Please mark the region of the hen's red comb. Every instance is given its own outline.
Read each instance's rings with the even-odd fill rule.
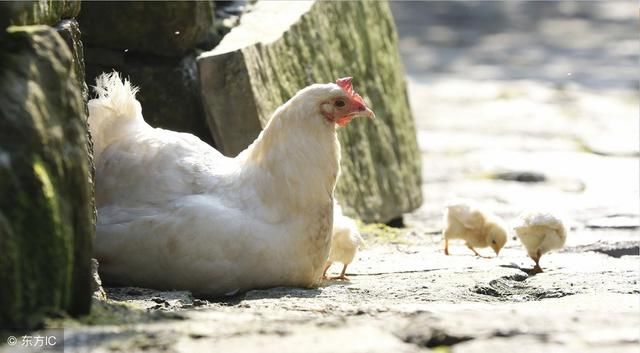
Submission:
[[[345,78],[340,78],[336,80],[336,84],[340,87],[346,92],[350,94],[353,94],[354,92],[352,84],[352,77],[343,77]]]
[[[336,80],[336,84],[344,90],[351,98],[359,103],[364,105],[364,101],[360,95],[356,93],[355,92],[352,85],[352,77],[343,77],[345,78],[340,78]]]

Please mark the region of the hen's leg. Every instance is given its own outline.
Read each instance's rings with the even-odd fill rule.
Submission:
[[[448,240],[445,236],[444,243],[444,251],[445,255],[449,256],[448,245]]]
[[[339,280],[349,280],[349,278],[345,276],[346,270],[346,269],[348,265],[345,264],[341,272],[340,276],[333,277],[330,279]]]

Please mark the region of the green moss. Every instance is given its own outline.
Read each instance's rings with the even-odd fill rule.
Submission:
[[[0,263],[0,278],[3,284],[0,288],[0,327],[29,328],[37,326],[45,315],[68,310],[77,302],[86,303],[90,301],[90,282],[86,281],[86,288],[83,295],[73,296],[84,289],[75,286],[74,269],[83,267],[83,261],[89,261],[90,247],[82,247],[86,259],[74,252],[80,245],[89,244],[94,230],[91,211],[87,148],[82,100],[72,68],[72,60],[61,38],[48,26],[11,27],[1,44],[11,47],[9,51],[0,51],[0,128],[0,151],[8,156],[0,167],[0,233],[2,259]],[[90,275],[87,264],[86,276]]]
[[[365,224],[358,220],[358,228],[367,244],[371,243],[386,244],[403,244],[407,242],[403,237],[404,231],[401,229],[390,227],[384,224],[378,223]]]
[[[2,253],[0,257],[0,282],[3,284],[4,290],[0,290],[0,303],[12,303],[12,305],[0,305],[0,323],[5,323],[10,322],[16,317],[20,316],[20,309],[22,306],[22,288],[19,284],[19,279],[21,275],[19,263],[19,256],[17,243],[15,237],[15,233],[12,228],[11,223],[0,210],[0,249]],[[0,190],[6,190],[1,184]],[[5,178],[0,178],[0,182],[6,180]]]
[[[338,130],[342,148],[341,175],[335,193],[347,211],[368,222],[387,222],[418,207],[422,202],[421,179],[421,162],[413,119],[409,106],[404,72],[398,52],[396,31],[388,3],[384,1],[316,1],[309,10],[278,39],[271,43],[251,45],[236,52],[201,57],[200,71],[204,86],[220,88],[205,95],[205,103],[210,112],[209,121],[214,130],[219,126],[216,138],[222,139],[223,152],[234,156],[252,142],[260,131],[256,121],[264,125],[274,110],[301,89],[312,83],[334,82],[338,77],[353,76],[355,89],[363,96],[377,116],[376,121],[354,120],[348,127]],[[233,124],[224,124],[225,117],[244,117],[245,121],[233,120]],[[230,78],[223,80],[219,77],[226,75]],[[219,108],[222,104],[231,107]]]
[[[438,346],[431,348],[431,351],[435,353],[448,353],[452,352],[452,350],[450,346]]]
[[[42,185],[42,191],[43,195],[46,199],[49,204],[49,208],[53,211],[54,217],[56,219],[59,221],[60,217],[57,208],[54,189],[48,174],[40,158],[36,157],[33,163],[33,170],[36,176]]]
[[[39,0],[35,1],[17,1],[12,4],[10,8],[11,14],[11,24],[20,26],[25,25],[43,24],[48,25],[54,25],[62,19],[75,17],[79,14],[81,5],[81,0]]]

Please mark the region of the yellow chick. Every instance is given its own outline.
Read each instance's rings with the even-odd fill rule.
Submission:
[[[348,217],[343,215],[341,207],[335,202],[334,209],[333,231],[330,251],[329,256],[324,268],[323,279],[327,279],[326,273],[333,262],[339,262],[343,264],[343,268],[339,276],[328,278],[329,279],[335,279],[348,280],[345,274],[347,267],[353,260],[359,247],[364,246],[364,241],[359,232],[356,224],[354,220]]]
[[[532,270],[533,274],[543,272],[539,264],[540,258],[543,254],[551,250],[562,248],[566,242],[567,232],[562,220],[551,214],[540,212],[532,212],[521,215],[521,223],[514,228],[520,240],[527,250],[528,254],[535,262],[535,266]]]
[[[449,205],[445,210],[443,235],[445,244],[444,249],[445,254],[449,256],[448,247],[448,241],[452,239],[461,239],[465,241],[468,248],[478,256],[484,257],[477,252],[475,248],[491,247],[497,256],[507,240],[508,236],[507,228],[503,221],[497,216],[470,201],[459,201]]]

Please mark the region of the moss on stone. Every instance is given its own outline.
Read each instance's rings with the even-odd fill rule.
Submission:
[[[0,41],[0,196],[0,251],[3,255],[0,261],[0,303],[0,323],[1,327],[30,328],[38,324],[46,314],[65,310],[75,314],[88,312],[91,295],[90,286],[90,267],[91,241],[94,231],[91,203],[91,191],[84,108],[80,89],[78,88],[71,54],[63,41],[50,26],[26,26],[22,27],[10,27]],[[82,270],[86,268],[87,281],[82,280]]]
[[[409,105],[403,70],[397,48],[397,36],[388,3],[384,1],[317,1],[277,39],[268,43],[257,43],[226,52],[220,49],[201,55],[199,61],[203,98],[210,125],[224,153],[234,155],[247,146],[259,134],[259,125],[264,125],[274,110],[306,85],[318,82],[334,82],[338,77],[354,76],[354,86],[376,113],[378,119],[373,122],[356,119],[348,127],[338,131],[342,147],[342,173],[336,189],[336,194],[347,214],[356,214],[367,222],[386,222],[418,207],[422,203],[421,180],[421,165],[414,124]],[[236,38],[234,34],[238,26],[221,42],[220,47],[231,47]],[[270,21],[268,15],[254,21]],[[259,12],[259,2],[253,13]],[[244,17],[243,24],[250,19]]]
[[[395,228],[390,227],[384,224],[379,223],[375,223],[365,224],[361,222],[358,222],[358,227],[360,232],[365,239],[367,244],[375,243],[386,244],[392,243],[396,244],[401,243],[406,243],[406,240],[402,238],[403,232],[401,229]]]
[[[18,26],[44,24],[49,25],[54,25],[62,19],[75,17],[79,14],[81,6],[81,0],[37,0],[35,1],[10,1],[2,4],[3,11],[9,18],[9,24]]]

